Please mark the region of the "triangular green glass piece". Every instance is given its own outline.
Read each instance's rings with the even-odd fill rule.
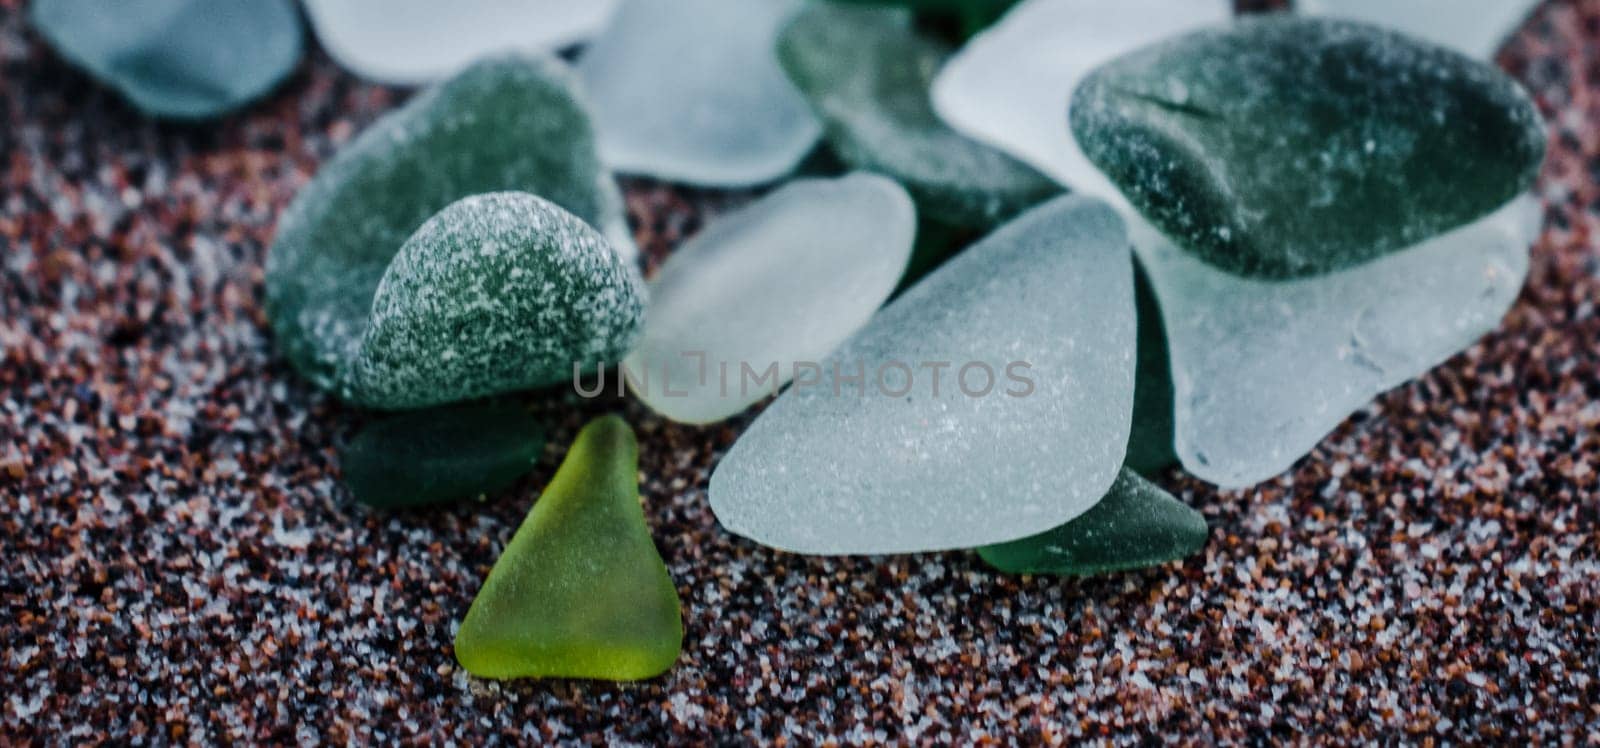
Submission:
[[[1142,568],[1186,557],[1201,549],[1210,533],[1202,515],[1125,467],[1103,500],[1074,520],[1038,535],[977,549],[981,558],[995,568],[1008,573],[1045,574],[1082,576]]]
[[[678,595],[646,526],[637,491],[637,445],[628,424],[614,415],[593,421],[581,431],[561,467],[499,558],[470,608],[455,639],[456,660],[471,674],[488,678],[553,677],[629,680],[650,678],[669,670],[680,653],[683,632]]]

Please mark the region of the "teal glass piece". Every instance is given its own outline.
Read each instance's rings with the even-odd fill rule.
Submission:
[[[1082,576],[1120,572],[1153,566],[1188,557],[1202,549],[1210,533],[1202,515],[1125,467],[1103,499],[1085,513],[1063,525],[1034,536],[978,549],[979,556],[992,567],[1008,573]]]
[[[1001,152],[954,132],[935,115],[929,96],[931,81],[950,51],[941,44],[916,33],[903,10],[816,2],[799,11],[779,37],[778,60],[824,122],[824,137],[843,162],[856,169],[881,173],[902,183],[916,202],[919,216],[949,224],[985,230],[1062,191],[1058,185],[1030,167]]]
[[[1149,475],[1179,462],[1174,446],[1174,391],[1165,329],[1159,304],[1143,266],[1135,262],[1135,295],[1138,335],[1133,417],[1125,465],[1142,474]]]
[[[382,407],[386,405],[355,389],[353,370],[366,336],[380,283],[404,243],[429,219],[459,199],[482,193],[513,190],[536,194],[603,233],[618,257],[631,258],[631,245],[616,185],[597,157],[589,118],[581,104],[572,74],[559,62],[546,58],[509,56],[485,60],[421,94],[372,125],[321,168],[282,216],[266,265],[266,307],[279,347],[302,375],[345,400]],[[393,403],[387,407],[418,407],[427,403]],[[579,233],[563,222],[568,237]],[[539,345],[530,334],[522,344]]]
[[[1145,217],[1179,246],[1217,268],[1242,276],[1275,279],[1297,278],[1346,269],[1416,244],[1490,214],[1532,185],[1545,150],[1543,122],[1526,93],[1502,71],[1463,55],[1401,34],[1353,22],[1274,15],[1238,21],[1233,26],[1190,33],[1119,57],[1093,72],[1078,88],[1071,103],[1070,128],[1084,151]]]
[[[1123,223],[1109,204],[1067,194],[1028,211],[976,243],[902,293],[819,365],[805,386],[799,378],[747,428],[717,466],[707,489],[711,508],[727,530],[779,549],[812,554],[885,554],[968,548],[1022,538],[1070,520],[1095,504],[1115,480],[1126,453],[1134,392],[1136,323],[1131,258]]]
[[[344,370],[340,388],[353,403],[384,409],[418,408],[570,381],[575,369],[586,372],[622,359],[642,331],[646,290],[636,270],[621,261],[592,227],[546,200],[527,193],[503,192],[466,197],[442,210],[408,239],[381,279],[373,300],[369,321],[352,360]]]
[[[32,24],[59,53],[123,95],[140,110],[152,116],[180,119],[203,119],[222,115],[266,94],[295,68],[303,52],[303,31],[294,3],[289,0],[119,0],[115,2],[86,2],[82,0],[36,0],[28,7]]]
[[[544,432],[525,409],[511,404],[471,404],[404,413],[368,424],[351,441],[341,454],[343,481],[357,501],[377,508],[400,509],[473,498],[504,489],[531,470],[542,452],[545,441]]]

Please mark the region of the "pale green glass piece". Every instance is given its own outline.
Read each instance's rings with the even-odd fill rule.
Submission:
[[[819,555],[907,553],[972,547],[1015,540],[1066,522],[1090,509],[1113,483],[1126,454],[1134,396],[1136,324],[1132,266],[1123,224],[1110,205],[1070,194],[1029,210],[960,254],[904,292],[824,361],[810,386],[796,382],[761,414],[723,458],[709,481],[707,498],[726,529],[778,549]]]
[[[1508,37],[1518,29],[1541,3],[1537,0],[1297,0],[1294,11],[1308,15],[1333,17],[1366,22],[1386,27],[1442,45],[1485,60],[1493,59]]]
[[[1307,453],[1352,412],[1370,402],[1374,396],[1428,371],[1497,327],[1521,289],[1529,267],[1529,247],[1539,232],[1541,212],[1537,199],[1525,195],[1472,224],[1349,270],[1288,282],[1243,278],[1204,263],[1136,216],[1129,223],[1129,235],[1160,305],[1172,373],[1173,447],[1188,473],[1226,488],[1245,487],[1278,475]]]
[[[484,57],[508,51],[553,52],[592,37],[603,28],[616,9],[617,0],[373,0],[302,0],[308,22],[325,52],[345,69],[368,80],[401,85],[422,84],[444,79]]]
[[[642,337],[626,361],[630,389],[656,412],[681,423],[711,423],[733,416],[786,384],[804,362],[819,362],[868,321],[894,289],[907,263],[916,230],[913,203],[899,184],[877,175],[857,173],[834,180],[796,180],[739,211],[720,218],[673,253],[651,283],[651,304]]]
[[[616,171],[705,186],[739,187],[772,182],[790,173],[816,144],[822,129],[805,101],[783,73],[772,51],[777,32],[803,0],[624,0],[606,31],[585,48],[577,66],[594,113],[602,158]]]
[[[35,0],[30,7],[30,21],[58,52],[119,92],[140,110],[152,116],[182,119],[200,119],[219,116],[267,93],[295,68],[304,50],[303,33],[294,4],[288,0],[118,0],[114,2],[88,2],[84,0]]]

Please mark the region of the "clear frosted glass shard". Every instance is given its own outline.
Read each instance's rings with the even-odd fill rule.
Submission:
[[[1067,108],[1074,88],[1089,71],[1118,55],[1168,36],[1228,20],[1232,16],[1231,1],[1215,0],[1029,0],[1012,9],[1001,21],[969,41],[942,69],[932,87],[933,104],[939,116],[954,129],[999,148],[1079,192],[1120,203],[1124,198],[1081,152],[1067,130]]]
[[[38,0],[30,5],[30,20],[55,49],[100,80],[118,90],[141,111],[154,116],[188,119],[218,116],[266,93],[295,67],[303,52],[303,33],[293,3],[286,0],[253,0],[249,2],[217,2],[213,0],[121,0],[111,3],[87,3],[76,0]]]
[[[1296,9],[1304,14],[1336,17],[1378,24],[1443,45],[1482,59],[1492,58],[1510,35],[1526,20],[1538,2],[1531,0],[1297,0]]]
[[[779,549],[816,554],[880,554],[966,548],[1024,538],[1063,524],[1099,502],[1118,474],[1127,443],[1134,385],[1135,325],[1131,259],[1121,220],[1107,204],[1079,196],[1066,196],[1031,209],[959,255],[901,295],[823,363],[821,381],[802,388],[798,381],[756,420],[717,467],[708,487],[712,509],[727,529]]]
[[[642,340],[626,361],[631,387],[652,409],[679,422],[708,423],[728,418],[774,392],[794,375],[796,362],[819,362],[864,324],[892,292],[908,260],[915,233],[915,213],[908,194],[897,183],[876,175],[856,174],[834,180],[798,180],[734,214],[722,218],[674,252],[651,283],[651,300]],[[777,373],[768,379],[764,373],[775,365]]]
[[[1528,249],[1538,230],[1538,202],[1525,194],[1476,222],[1354,268],[1322,276],[1279,282],[1248,279],[1220,271],[1174,246],[1143,219],[1130,219],[1130,237],[1159,297],[1168,337],[1175,392],[1175,445],[1183,467],[1198,477],[1225,487],[1245,487],[1283,472],[1354,411],[1384,391],[1424,373],[1494,329],[1519,292],[1528,268]]]
[[[341,66],[367,79],[394,84],[421,84],[449,77],[483,56],[512,51],[549,52],[590,37],[607,22],[618,0],[364,0],[303,0],[310,23],[321,44]]]
[[[772,52],[779,27],[802,3],[796,0],[625,0],[605,31],[584,51],[578,66],[594,113],[602,158],[615,170],[701,185],[740,186],[772,181],[792,171],[816,142],[822,129],[803,99],[779,67]]]

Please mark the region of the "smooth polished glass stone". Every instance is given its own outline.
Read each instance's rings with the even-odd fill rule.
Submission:
[[[1482,219],[1419,244],[1349,270],[1288,282],[1244,278],[1218,269],[1179,249],[1143,220],[1129,222],[1132,243],[1159,299],[1166,330],[1174,385],[1175,448],[1184,467],[1195,476],[1224,487],[1246,487],[1284,472],[1350,414],[1383,392],[1424,373],[1494,329],[1517,296],[1528,270],[1528,249],[1539,229],[1540,210],[1535,199],[1523,195]]]
[[[856,174],[836,179],[797,180],[739,211],[718,219],[674,252],[651,282],[650,303],[642,340],[625,361],[632,390],[651,408],[674,421],[706,424],[728,418],[775,392],[795,374],[797,362],[819,362],[870,318],[889,296],[907,265],[917,225],[911,200],[897,183],[877,175]]]
[[[343,481],[358,502],[384,509],[400,509],[473,498],[502,490],[530,471],[543,451],[545,432],[523,407],[502,403],[445,407],[402,414],[367,424],[349,443],[340,456]]]
[[[807,5],[780,34],[778,58],[823,121],[826,140],[844,162],[857,169],[881,173],[902,183],[914,198],[921,217],[985,230],[1060,192],[1059,186],[1033,169],[996,150],[956,133],[937,119],[927,95],[932,78],[948,51],[944,46],[917,33],[909,24],[910,14],[899,9],[817,2]]]
[[[1241,276],[1275,279],[1297,278],[1346,269],[1433,238],[1492,212],[1532,185],[1544,154],[1543,120],[1523,89],[1500,70],[1452,51],[1365,24],[1274,15],[1243,19],[1225,29],[1194,32],[1117,58],[1088,76],[1074,94],[1070,115],[1072,132],[1084,150],[1141,213],[1181,247],[1215,267]]]
[[[637,270],[622,261],[591,226],[548,201],[528,193],[504,192],[470,196],[445,207],[407,240],[378,283],[368,323],[353,360],[344,372],[341,389],[351,402],[380,409],[418,408],[555,384],[623,358],[642,330],[646,292]]]
[[[1367,22],[1391,28],[1481,59],[1491,59],[1512,33],[1524,22],[1539,3],[1533,0],[1297,0],[1294,10],[1307,15],[1333,17]]]
[[[577,66],[594,113],[601,157],[614,170],[692,184],[715,186],[743,186],[769,182],[792,172],[816,143],[822,129],[807,104],[779,66],[772,50],[780,27],[801,4],[801,0],[625,0],[607,29],[586,48]]]
[[[488,679],[573,678],[627,681],[651,678],[670,670],[681,650],[683,629],[678,593],[652,540],[641,506],[637,485],[638,451],[631,428],[615,415],[595,420],[582,430],[560,468],[496,562],[464,618],[454,640],[455,658],[471,674]]]
[[[591,37],[603,27],[614,11],[618,0],[376,0],[303,0],[306,14],[319,41],[333,59],[349,71],[367,79],[394,84],[422,84],[444,79],[485,57],[512,52],[548,53]]]
[[[115,2],[86,2],[82,0],[36,0],[28,7],[32,24],[59,53],[123,95],[140,110],[152,116],[185,119],[199,119],[220,116],[266,94],[295,68],[303,52],[303,34],[294,4],[288,0],[119,0]]]
[[[631,257],[633,250],[617,186],[596,155],[588,117],[578,101],[571,72],[557,61],[538,58],[504,57],[478,63],[456,77],[422,93],[369,127],[327,162],[282,215],[266,264],[266,308],[279,346],[299,372],[318,385],[348,400],[347,378],[365,335],[377,286],[400,248],[425,221],[458,199],[480,193],[515,190],[537,194],[600,229],[622,256]]]
[[[1116,56],[1161,39],[1208,25],[1225,23],[1232,15],[1231,0],[1028,0],[1018,5],[996,24],[967,42],[940,70],[932,86],[932,103],[940,118],[955,130],[1010,154],[1076,191],[1120,203],[1121,195],[1081,152],[1073,138],[1061,131],[1073,90],[1090,71]]]
[[[1104,202],[1067,195],[1025,212],[905,291],[822,364],[821,378],[805,387],[797,381],[759,416],[719,464],[710,480],[708,498],[726,529],[772,547],[809,554],[884,554],[968,548],[1026,537],[1070,521],[1098,502],[1118,474],[1127,445],[1134,387],[1135,325],[1131,258],[1122,222]]]
[[[1204,516],[1129,469],[1124,469],[1104,498],[1085,513],[1059,527],[1021,540],[978,548],[978,555],[991,566],[1007,573],[1085,576],[1134,570],[1175,561],[1199,552],[1210,535]]]

